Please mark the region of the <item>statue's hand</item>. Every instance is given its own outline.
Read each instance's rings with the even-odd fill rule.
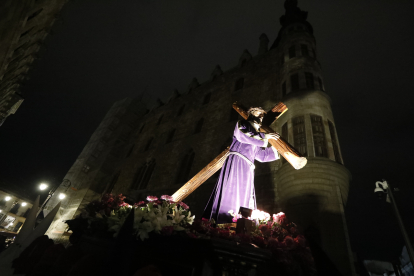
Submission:
[[[267,133],[269,134],[265,134],[265,138],[269,140],[269,139],[278,140],[280,137],[280,135],[276,133]]]

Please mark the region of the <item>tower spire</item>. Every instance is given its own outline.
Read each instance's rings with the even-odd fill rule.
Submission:
[[[295,0],[287,0],[284,2],[285,14],[280,17],[280,22],[283,27],[292,23],[299,22],[305,22],[307,18],[308,12],[304,11],[303,11],[297,6],[299,1]]]

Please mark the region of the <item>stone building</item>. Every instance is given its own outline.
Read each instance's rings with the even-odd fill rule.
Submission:
[[[4,231],[16,233],[20,230],[26,219],[26,217],[29,211],[33,206],[33,201],[27,198],[18,191],[12,191],[3,187],[4,182],[0,182],[0,189],[0,235]]]
[[[67,0],[40,0],[42,1],[30,0],[19,1],[13,0],[4,0],[0,2],[0,103],[0,126],[10,114],[14,114],[21,104],[24,98],[19,88],[24,82],[28,78],[27,74],[33,61],[37,58],[37,54],[52,26],[57,18],[62,7]]]
[[[343,275],[355,275],[344,213],[351,176],[343,163],[329,96],[324,88],[321,67],[317,58],[316,44],[312,27],[306,19],[308,14],[298,8],[296,2],[287,0],[285,4],[286,13],[280,18],[281,28],[275,41],[269,49],[268,36],[261,34],[258,53],[254,56],[246,50],[242,54],[236,67],[223,72],[219,66],[214,69],[209,80],[200,84],[194,77],[186,92],[175,91],[165,103],[158,101],[157,106],[147,111],[143,103],[128,99],[115,105],[123,105],[124,114],[117,117],[118,107],[113,106],[66,176],[78,190],[69,198],[61,215],[67,218],[79,211],[79,207],[105,192],[124,193],[131,202],[140,200],[150,195],[172,194],[212,160],[230,144],[234,128],[239,116],[232,108],[232,102],[237,101],[246,106],[261,106],[268,110],[281,100],[290,109],[271,126],[307,157],[308,163],[304,169],[296,170],[284,160],[256,165],[255,182],[258,208],[271,213],[284,211],[308,238]],[[199,217],[214,186],[216,174],[184,200]],[[64,229],[58,221],[48,230],[52,237],[58,237]],[[105,136],[109,137],[107,143],[102,144]],[[110,129],[111,122],[117,123]]]

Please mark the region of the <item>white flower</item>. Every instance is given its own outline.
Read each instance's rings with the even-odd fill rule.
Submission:
[[[174,207],[174,211],[172,215],[168,215],[171,217],[172,217],[173,221],[174,224],[178,224],[182,221],[185,216],[180,213],[182,212],[178,210],[177,207]]]
[[[194,214],[191,218],[191,211],[189,211],[187,216],[186,219],[187,223],[191,225],[192,225],[194,221],[195,216]]]
[[[138,227],[137,236],[139,236],[140,237],[142,241],[147,238],[149,238],[149,237],[148,233],[154,230],[153,229],[151,222],[145,221],[144,222],[139,224]]]

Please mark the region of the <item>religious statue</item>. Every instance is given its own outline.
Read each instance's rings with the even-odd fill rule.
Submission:
[[[209,219],[213,218],[219,224],[231,222],[231,216],[228,211],[233,210],[238,213],[240,206],[252,209],[256,209],[256,202],[254,184],[254,160],[261,162],[270,162],[279,159],[279,155],[277,151],[274,147],[267,147],[270,139],[277,140],[281,137],[275,133],[270,133],[266,134],[259,131],[262,124],[263,118],[266,112],[261,107],[255,107],[248,110],[248,116],[247,120],[239,120],[234,131],[233,140],[229,150],[229,154],[223,165],[215,187],[207,205],[204,211],[203,217]]]

